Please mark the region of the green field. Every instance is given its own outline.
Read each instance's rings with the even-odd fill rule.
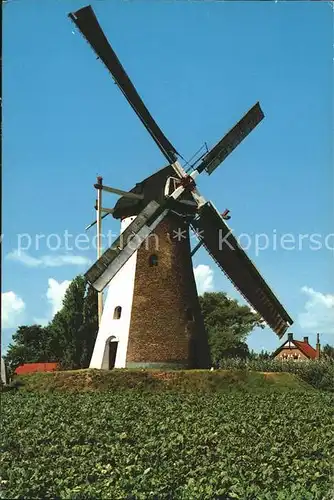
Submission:
[[[9,392],[2,395],[2,439],[1,470],[2,498],[53,498],[70,499],[89,498],[114,499],[137,498],[205,499],[218,498],[225,499],[284,500],[333,499],[330,480],[333,464],[333,395],[315,390],[263,391],[230,390],[205,392],[148,391],[134,390],[94,391],[71,393],[67,391],[41,392]]]

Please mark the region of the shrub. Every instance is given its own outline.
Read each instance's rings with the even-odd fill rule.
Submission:
[[[260,360],[256,359],[252,359],[244,360],[235,358],[233,359],[225,359],[220,362],[219,367],[222,369],[239,369],[262,372],[286,372],[295,374],[301,379],[318,389],[334,392],[334,360],[328,358],[321,360],[312,360],[295,362],[293,361],[281,361],[270,359],[264,359]]]

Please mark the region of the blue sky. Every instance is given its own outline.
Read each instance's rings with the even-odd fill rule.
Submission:
[[[230,208],[232,215],[230,224],[236,236],[247,232],[251,240],[248,253],[295,321],[292,330],[297,338],[308,334],[312,343],[318,330],[324,342],[334,343],[333,235],[333,125],[333,11],[328,2],[183,2],[95,1],[92,5],[103,29],[146,104],[169,139],[185,158],[189,158],[206,140],[210,147],[259,99],[266,116],[258,127],[212,176],[201,175],[199,182],[200,191],[220,209]],[[17,1],[5,3],[3,11],[3,214],[3,303],[2,344],[6,346],[16,325],[50,318],[59,305],[67,282],[80,272],[84,272],[95,255],[94,249],[83,250],[49,249],[46,244],[46,235],[57,234],[64,245],[64,231],[77,236],[94,217],[95,192],[92,186],[98,174],[103,176],[105,183],[126,189],[163,166],[164,158],[113,82],[106,70],[66,15],[86,5],[77,1]],[[239,299],[238,295],[203,250],[194,257],[194,267],[201,266],[201,286],[207,289],[222,290]],[[253,332],[249,338],[249,347],[273,349],[279,345],[279,339],[269,330]],[[32,243],[18,259],[16,253],[19,234],[29,234]],[[269,239],[269,248],[256,253],[255,236],[263,232]],[[272,245],[274,235],[292,234],[294,243]],[[103,229],[118,232],[118,223],[109,216]],[[316,251],[309,237],[317,233],[322,247]],[[36,235],[44,236],[36,248]],[[49,243],[54,247],[57,239],[49,237]],[[29,238],[21,236],[21,243],[26,244]],[[308,235],[298,244],[299,235]],[[110,196],[109,207],[116,201]]]

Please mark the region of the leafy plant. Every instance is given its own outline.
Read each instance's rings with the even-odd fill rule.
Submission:
[[[116,392],[95,392],[83,394],[55,393],[51,395],[38,393],[7,393],[2,395],[1,474],[2,498],[137,499],[185,499],[298,500],[331,500],[331,486],[333,437],[332,426],[334,401],[331,394],[318,391],[262,394],[236,392],[207,394],[203,393],[182,394],[177,392],[152,393],[126,390]]]

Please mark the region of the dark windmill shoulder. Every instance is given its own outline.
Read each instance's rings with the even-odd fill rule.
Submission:
[[[139,214],[147,205],[150,201],[154,200],[161,204],[164,199],[164,189],[168,178],[175,177],[175,171],[171,165],[168,166],[164,167],[135,185],[129,192],[131,193],[144,195],[143,200],[137,200],[125,197],[121,197],[117,202],[114,208],[113,218],[121,219]],[[193,199],[191,193],[185,192],[181,199],[192,201]],[[185,207],[175,200],[175,209],[183,211]],[[189,211],[189,206],[187,206],[187,211]]]

